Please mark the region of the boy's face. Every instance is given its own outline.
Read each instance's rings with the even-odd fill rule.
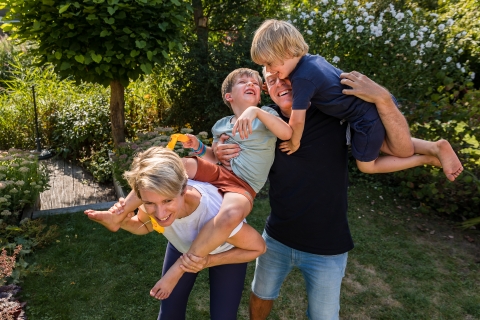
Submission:
[[[230,93],[226,93],[225,96],[226,100],[230,102],[230,104],[247,104],[247,102],[249,106],[256,106],[260,103],[261,95],[261,91],[260,84],[257,78],[246,75],[242,75],[235,80]]]
[[[265,64],[266,70],[268,72],[273,74],[276,73],[279,79],[284,79],[288,77],[290,73],[294,70],[300,58],[296,57],[292,57],[287,59],[275,61],[269,64]]]

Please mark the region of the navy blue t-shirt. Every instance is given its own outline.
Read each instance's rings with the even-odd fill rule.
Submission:
[[[306,252],[324,255],[332,255],[345,253],[353,248],[353,242],[348,225],[347,214],[348,160],[346,140],[346,124],[341,125],[339,120],[321,112],[316,108],[308,108],[300,147],[294,154],[288,155],[278,149],[279,139],[275,153],[275,159],[269,173],[270,189],[269,193],[271,212],[267,219],[265,229],[268,235],[278,241],[292,248]],[[287,123],[289,119],[282,115],[278,106],[271,105],[280,115]]]

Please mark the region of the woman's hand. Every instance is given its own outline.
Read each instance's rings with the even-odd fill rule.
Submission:
[[[215,155],[219,162],[220,161],[225,168],[231,171],[230,162],[231,159],[237,157],[242,149],[236,144],[224,144],[224,143],[229,137],[228,135],[224,134],[223,133],[220,137],[218,142],[216,146]]]
[[[209,258],[208,254],[206,257],[199,257],[192,254],[189,254],[185,253],[180,257],[181,263],[180,267],[183,271],[193,273],[197,273],[203,269],[208,267]]]
[[[249,135],[253,132],[252,126],[252,122],[256,117],[257,119],[257,114],[258,110],[261,110],[259,108],[255,106],[251,106],[246,109],[240,116],[236,121],[232,130],[232,134],[234,135],[238,132],[240,136],[241,139],[247,139]]]

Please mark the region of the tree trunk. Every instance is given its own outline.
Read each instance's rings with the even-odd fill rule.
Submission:
[[[202,0],[192,0],[192,6],[194,10],[194,17],[195,29],[197,36],[197,43],[199,47],[203,54],[201,55],[199,63],[202,64],[207,64],[208,48],[208,17],[203,16],[203,9]]]
[[[113,80],[110,84],[111,91],[110,104],[110,116],[112,129],[112,133],[115,146],[116,148],[121,142],[125,142],[125,119],[124,108],[125,104],[124,93],[124,86],[117,80]]]

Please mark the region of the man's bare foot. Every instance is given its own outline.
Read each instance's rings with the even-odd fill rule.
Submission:
[[[450,181],[454,181],[461,173],[463,171],[463,167],[458,157],[448,141],[442,139],[435,142],[436,151],[436,155],[440,161],[443,171],[446,176]]]
[[[168,271],[155,285],[150,291],[150,295],[158,300],[163,300],[168,298],[179,280],[174,277],[168,275]]]
[[[109,211],[96,211],[89,209],[88,209],[83,212],[88,216],[88,218],[101,224],[111,231],[115,232],[119,230],[121,225],[122,220],[123,222],[123,217],[117,214],[113,213]]]

